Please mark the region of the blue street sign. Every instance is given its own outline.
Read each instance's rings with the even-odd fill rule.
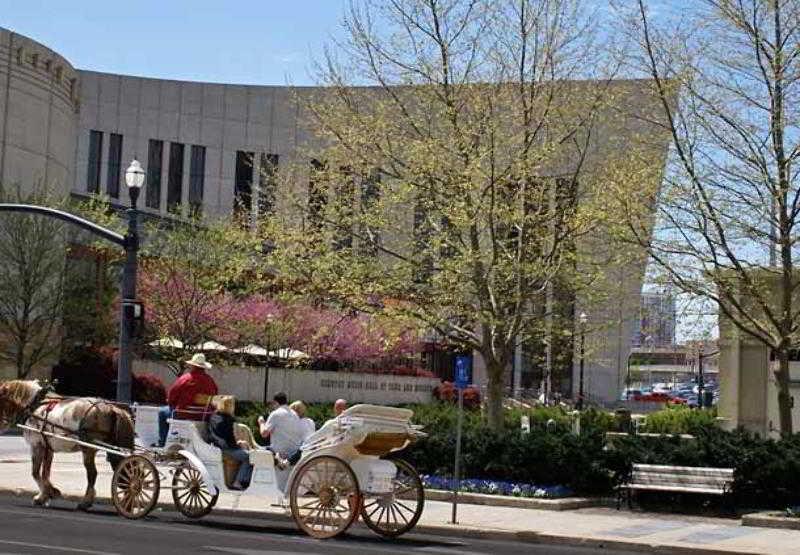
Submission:
[[[455,359],[455,387],[459,389],[463,389],[467,387],[471,381],[470,376],[471,356],[457,356]]]

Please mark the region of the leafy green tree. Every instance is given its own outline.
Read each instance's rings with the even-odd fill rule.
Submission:
[[[284,169],[286,188],[295,187],[286,211],[261,225],[274,244],[271,261],[284,282],[322,300],[369,312],[381,312],[412,321],[461,349],[481,355],[488,373],[487,416],[494,429],[502,424],[502,399],[513,354],[519,343],[542,341],[552,362],[556,337],[573,337],[572,313],[579,297],[584,304],[601,289],[605,269],[630,257],[630,251],[603,243],[595,214],[605,209],[593,171],[605,162],[593,138],[597,126],[605,129],[608,145],[624,145],[610,128],[633,98],[648,90],[644,83],[607,81],[614,69],[601,58],[589,5],[572,0],[353,2],[345,20],[346,38],[335,45],[319,68],[321,89],[297,92],[313,144],[303,153],[314,160]]]
[[[664,2],[641,0],[625,4],[620,20],[628,22],[631,42],[626,43],[629,62],[654,80],[665,130],[671,135],[671,154],[663,187],[634,190],[629,185],[640,177],[636,152],[607,179],[609,200],[619,203],[619,236],[646,248],[658,278],[718,310],[722,340],[741,337],[765,346],[775,355],[781,432],[793,433],[789,365],[791,353],[800,341],[800,304],[796,303],[800,274],[795,267],[798,252],[797,227],[800,222],[800,183],[796,169],[800,150],[800,113],[797,100],[800,89],[800,3],[794,0],[706,0],[690,3],[672,18]],[[656,207],[657,230],[652,234],[653,207]],[[681,91],[680,102],[673,101],[676,88]]]
[[[5,213],[0,218],[0,343],[0,358],[14,366],[17,379],[24,379],[39,366],[56,358],[60,351],[62,327],[62,306],[64,298],[64,279],[66,271],[65,245],[64,241],[66,224],[54,219],[31,214]],[[28,192],[18,185],[0,187],[0,202],[47,205],[62,208],[65,204],[46,188],[38,187]]]

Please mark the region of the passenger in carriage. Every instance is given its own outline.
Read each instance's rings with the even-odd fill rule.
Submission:
[[[273,399],[277,406],[266,419],[261,415],[258,420],[260,433],[263,438],[271,440],[269,448],[280,462],[292,458],[298,453],[305,438],[305,428],[297,414],[288,406],[288,399],[285,393],[280,392]]]
[[[212,396],[217,395],[218,389],[214,379],[206,372],[213,367],[206,359],[204,354],[198,352],[190,359],[183,362],[188,371],[177,379],[169,389],[167,398],[168,406],[161,407],[159,411],[159,445],[164,446],[169,428],[168,421],[174,410],[183,410],[195,405],[198,396]]]
[[[230,396],[215,397],[214,406],[215,410],[208,421],[208,430],[210,442],[221,449],[224,456],[234,459],[240,463],[235,480],[230,489],[239,490],[246,489],[250,482],[254,466],[249,461],[248,446],[247,441],[237,441],[234,434],[234,425],[235,421],[233,415],[235,408],[235,399]]]
[[[303,441],[304,440],[316,431],[316,423],[310,418],[306,417],[306,406],[301,400],[297,400],[291,403],[290,407],[297,415],[303,427],[304,433]]]

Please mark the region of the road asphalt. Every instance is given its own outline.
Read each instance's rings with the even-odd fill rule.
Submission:
[[[0,554],[76,554],[99,555],[122,554],[140,555],[168,553],[172,555],[207,553],[242,555],[350,555],[359,554],[448,555],[574,555],[609,554],[628,555],[627,551],[467,539],[453,537],[410,534],[395,540],[384,540],[365,530],[356,530],[334,540],[316,540],[308,537],[284,520],[233,518],[210,516],[198,521],[190,521],[171,512],[157,511],[141,521],[129,521],[118,516],[109,506],[100,505],[87,513],[75,511],[73,502],[56,501],[48,508],[33,508],[27,498],[0,496]]]

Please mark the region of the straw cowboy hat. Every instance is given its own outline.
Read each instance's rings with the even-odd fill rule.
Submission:
[[[206,361],[206,356],[202,353],[197,353],[192,356],[192,358],[184,361],[184,364],[193,366],[203,368],[207,370],[212,368],[212,364]]]

